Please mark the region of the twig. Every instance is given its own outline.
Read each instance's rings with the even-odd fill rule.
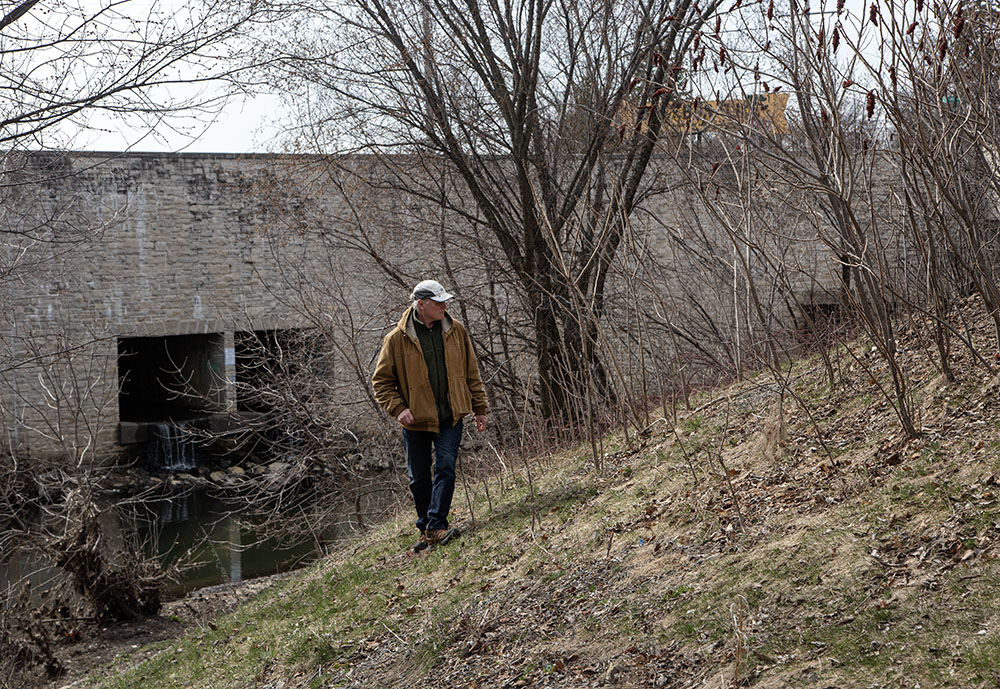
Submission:
[[[717,453],[717,457],[730,490],[731,495],[739,520],[741,531],[745,533],[746,527],[742,513],[737,492],[732,481],[728,470],[724,462],[722,455],[729,429],[729,423],[730,405],[727,403],[726,412],[725,424]]]
[[[909,566],[906,564],[895,564],[887,562],[878,557],[874,555],[869,556],[877,563],[887,568],[894,569],[905,569]]]
[[[476,530],[476,521],[469,487],[466,475],[466,472],[460,470],[459,462],[456,462],[456,471],[458,471],[462,479],[463,488],[464,488],[471,519],[472,529]]]
[[[557,559],[552,553],[539,543],[539,539],[535,538],[533,534],[532,535],[533,545],[541,550],[550,558],[551,562],[561,569],[563,568],[559,563]]]
[[[409,646],[408,642],[398,635],[398,634],[385,624],[385,622],[380,621],[380,624],[388,631],[399,641],[405,646]]]
[[[686,461],[691,471],[693,479],[693,485],[697,486],[699,481],[694,464],[680,436],[677,431],[675,426],[672,430],[674,436],[678,443]]]

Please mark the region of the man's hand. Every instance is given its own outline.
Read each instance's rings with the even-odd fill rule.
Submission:
[[[485,415],[476,415],[475,418],[476,431],[481,432],[485,430],[487,424]]]
[[[406,408],[397,416],[397,420],[400,424],[405,426],[413,423],[414,419],[413,415],[410,409]]]

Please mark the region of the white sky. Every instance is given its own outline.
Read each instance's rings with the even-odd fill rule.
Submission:
[[[79,150],[104,151],[196,152],[227,153],[273,152],[278,149],[276,138],[280,132],[278,121],[283,106],[276,96],[261,96],[231,100],[221,112],[214,116],[204,115],[195,120],[188,118],[172,118],[153,127],[127,123],[118,118],[92,117],[89,129],[73,134],[71,148]]]
[[[91,115],[88,129],[62,130],[59,143],[73,149],[83,150],[172,152],[176,151],[221,153],[274,152],[279,150],[277,138],[281,131],[279,123],[283,118],[284,107],[275,95],[232,98],[221,111],[215,115],[205,114],[197,118],[173,118],[148,126],[100,115]],[[155,1],[160,8],[186,0],[133,0],[126,5],[141,15],[144,9]],[[866,0],[847,0],[849,11],[862,21]],[[816,9],[831,11],[836,5],[836,0],[812,0]],[[784,0],[776,0],[776,6],[787,6]],[[85,3],[99,0],[76,0]]]
[[[41,93],[32,102],[26,94],[21,98],[25,112],[44,103],[46,85],[63,78],[68,85],[67,98],[87,96],[86,87],[79,85],[92,78],[88,71],[99,70],[102,58],[89,42],[102,35],[129,41],[149,27],[152,34],[184,31],[199,24],[198,12],[187,9],[188,5],[209,13],[211,9],[195,0],[41,0],[0,34],[0,49],[5,60],[4,86],[15,88],[20,74],[30,75],[28,94]],[[98,108],[84,111],[66,122],[46,128],[31,139],[21,141],[30,147],[117,151],[267,152],[277,150],[278,123],[284,109],[277,96],[232,96],[218,112],[189,113],[146,122],[140,116],[102,111]],[[226,91],[205,81],[199,85],[175,84],[155,87],[148,94],[152,103],[211,102]],[[171,66],[155,79],[175,80],[179,75]],[[0,16],[20,3],[0,1]],[[209,60],[190,68],[204,74]],[[108,105],[121,109],[122,100],[113,98]],[[122,45],[109,43],[111,56]],[[87,31],[82,28],[82,17],[89,19]],[[224,56],[228,50],[220,46],[219,53]],[[79,44],[79,54],[73,50]]]

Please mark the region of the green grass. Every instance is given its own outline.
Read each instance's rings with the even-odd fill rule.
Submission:
[[[725,422],[725,403],[681,421],[678,432],[701,477],[696,486],[673,430],[660,426],[644,454],[621,435],[605,440],[605,472],[595,473],[586,446],[534,463],[530,485],[522,466],[490,480],[490,500],[482,483],[472,485],[476,527],[451,544],[415,557],[406,554],[414,533],[408,515],[376,529],[216,623],[163,646],[157,656],[135,668],[91,682],[112,689],[202,686],[223,689],[273,685],[323,687],[352,685],[406,687],[453,672],[487,687],[497,678],[476,676],[486,668],[509,667],[509,679],[540,685],[563,670],[553,657],[577,656],[593,673],[574,678],[585,684],[614,662],[621,664],[625,684],[647,686],[659,673],[620,661],[626,649],[658,644],[683,660],[689,686],[721,673],[775,686],[995,686],[1000,659],[1000,636],[994,600],[1000,577],[994,538],[1000,518],[1000,488],[983,483],[991,471],[1000,471],[1000,440],[986,436],[988,452],[974,461],[958,461],[976,446],[940,439],[905,447],[898,467],[879,464],[871,448],[890,441],[866,426],[863,441],[855,429],[836,420],[862,418],[867,390],[830,389],[804,365],[797,370],[800,394],[815,405],[836,394],[838,406],[819,421],[835,453],[859,458],[831,477],[816,469],[814,430],[801,411],[788,404],[790,439],[779,462],[756,451],[765,413],[740,403],[730,408],[727,453],[734,454],[734,483],[745,512],[746,532],[721,530],[736,520],[728,485],[708,463],[708,452],[718,449]],[[461,482],[453,508],[471,525]],[[951,398],[947,405],[974,404],[981,398],[972,392]]]
[[[698,432],[704,426],[705,418],[700,415],[694,415],[684,420],[681,427],[684,432],[688,434],[693,434]]]

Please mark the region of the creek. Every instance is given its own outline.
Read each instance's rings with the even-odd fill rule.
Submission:
[[[368,525],[406,490],[397,471],[353,471],[351,480],[358,500],[345,500],[333,470],[316,466],[314,476],[314,496],[289,508],[264,510],[269,486],[282,485],[283,473],[291,469],[292,461],[255,464],[249,456],[248,469],[261,484],[244,491],[243,503],[236,500],[230,487],[241,482],[243,468],[219,470],[214,457],[200,453],[184,422],[155,424],[138,469],[116,484],[115,492],[99,498],[101,529],[107,552],[136,552],[141,559],[155,559],[170,576],[164,594],[167,599],[179,597],[191,590],[219,584],[232,583],[289,570],[316,559],[331,544]],[[15,539],[4,539],[13,546],[0,555],[0,595],[9,596],[15,583],[29,582],[32,600],[42,601],[46,593],[69,578],[40,552],[33,534],[27,533]],[[63,525],[57,518],[49,517],[45,506],[19,517],[36,534],[58,534]],[[273,526],[298,525],[297,536],[283,528],[279,536]],[[254,515],[267,510],[268,521]]]
[[[178,598],[189,591],[218,584],[232,583],[294,569],[315,560],[327,546],[362,529],[393,500],[398,491],[398,481],[392,472],[374,472],[363,479],[362,492],[365,498],[356,504],[335,500],[330,496],[318,496],[311,505],[299,506],[295,512],[300,519],[303,511],[319,513],[310,535],[272,535],[259,520],[213,491],[186,488],[172,493],[139,499],[108,496],[102,500],[101,526],[111,550],[124,549],[158,561],[172,572],[164,593],[166,599]],[[0,592],[7,592],[10,586],[20,581],[28,581],[35,599],[68,578],[35,550],[0,555]],[[40,531],[55,526],[47,523],[43,512],[28,517]],[[366,516],[359,521],[356,507]]]
[[[223,583],[237,583],[243,580],[290,570],[308,563],[321,555],[320,549],[352,534],[363,525],[346,505],[324,515],[325,527],[313,537],[305,536],[294,537],[269,535],[255,518],[248,517],[233,505],[204,491],[190,491],[142,503],[139,510],[127,509],[128,516],[118,515],[118,526],[126,531],[124,535],[136,539],[146,554],[156,556],[164,567],[178,565],[174,580],[169,583],[166,592],[168,599],[195,589]]]

